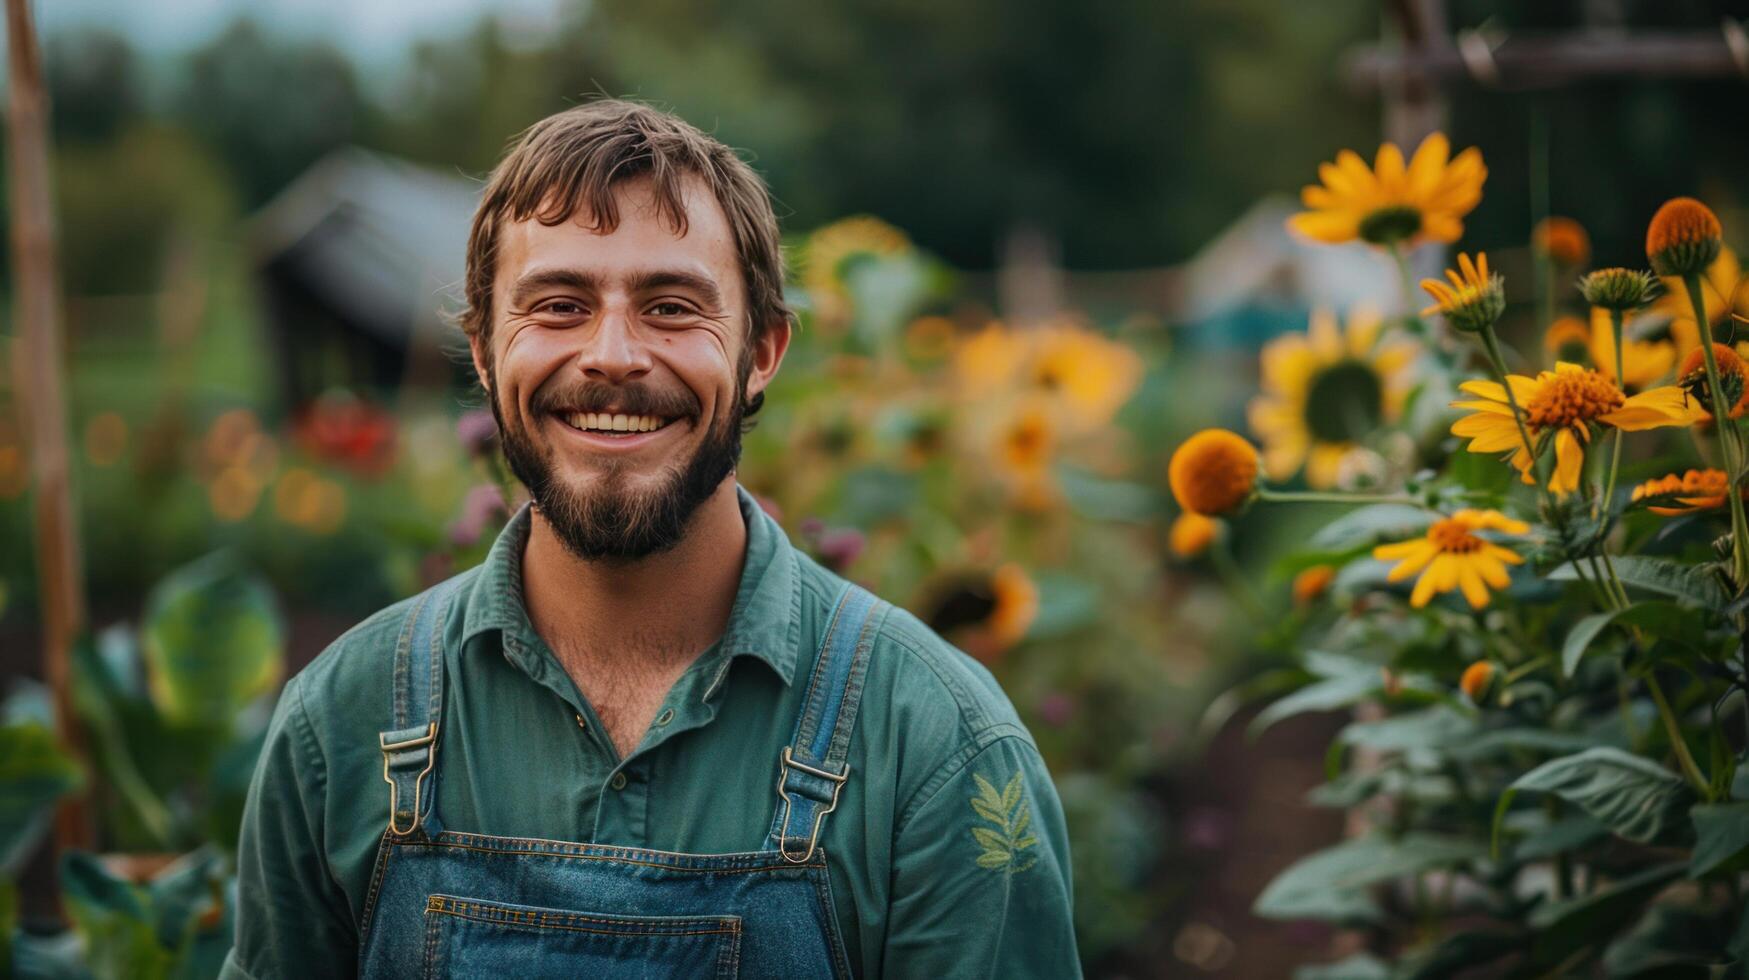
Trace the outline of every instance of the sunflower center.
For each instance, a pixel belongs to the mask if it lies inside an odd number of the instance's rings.
[[[1358,227],[1360,237],[1371,244],[1386,245],[1408,239],[1421,229],[1422,217],[1420,209],[1409,205],[1391,205],[1373,210],[1362,218]]]
[[[1473,534],[1469,524],[1454,518],[1444,518],[1435,522],[1428,530],[1427,537],[1441,552],[1464,554],[1473,552],[1483,547],[1484,541]]]
[[[1538,429],[1568,426],[1585,423],[1620,408],[1626,398],[1612,381],[1597,371],[1589,370],[1576,373],[1564,372],[1556,374],[1541,386],[1540,390],[1528,400],[1525,409],[1531,426]]]
[[[1317,441],[1336,443],[1357,441],[1376,430],[1383,417],[1383,384],[1376,370],[1364,361],[1348,358],[1333,363],[1315,373],[1308,386],[1305,404],[1305,422],[1308,430]]]

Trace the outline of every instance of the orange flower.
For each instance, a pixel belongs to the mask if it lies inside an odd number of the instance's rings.
[[[1492,662],[1484,660],[1472,663],[1464,671],[1460,679],[1460,689],[1474,703],[1481,704],[1487,695],[1497,672],[1497,668]]]
[[[1533,232],[1533,245],[1559,265],[1576,268],[1584,265],[1590,257],[1590,240],[1583,226],[1574,219],[1560,216],[1551,216],[1538,223]]]
[[[1662,276],[1685,276],[1703,271],[1718,254],[1722,241],[1722,227],[1716,215],[1704,204],[1694,198],[1680,197],[1668,201],[1658,209],[1648,227],[1646,242],[1647,255],[1655,271]]]
[[[1336,568],[1328,563],[1309,567],[1299,572],[1295,577],[1292,584],[1292,594],[1295,602],[1303,605],[1312,603],[1324,594],[1335,577]]]
[[[1635,487],[1631,499],[1636,502],[1646,499],[1666,500],[1682,506],[1647,506],[1654,513],[1671,516],[1698,510],[1719,508],[1725,504],[1729,478],[1722,469],[1691,469],[1680,475],[1673,474],[1647,481]]]
[[[1186,510],[1175,519],[1169,530],[1169,547],[1179,558],[1190,559],[1199,556],[1213,543],[1219,531],[1219,520]]]
[[[1217,516],[1235,510],[1246,502],[1253,492],[1259,469],[1258,451],[1240,435],[1225,429],[1205,429],[1194,434],[1175,451],[1169,463],[1169,483],[1176,500],[1185,510],[1210,516]]]
[[[1320,184],[1304,187],[1301,200],[1309,210],[1293,215],[1288,221],[1289,229],[1316,241],[1338,244],[1360,239],[1379,246],[1424,241],[1454,242],[1462,235],[1462,220],[1479,202],[1487,171],[1478,149],[1470,147],[1451,160],[1448,138],[1436,132],[1425,138],[1406,165],[1402,151],[1392,142],[1381,145],[1372,169],[1353,150],[1342,149],[1334,162],[1319,165]]]
[[[1576,361],[1589,356],[1592,340],[1592,331],[1586,323],[1576,316],[1565,315],[1557,318],[1545,332],[1544,341],[1545,351],[1557,361]]]
[[[1382,561],[1401,561],[1387,575],[1387,582],[1396,582],[1420,572],[1410,600],[1413,607],[1424,607],[1436,594],[1460,589],[1473,608],[1482,608],[1490,602],[1489,588],[1504,589],[1510,583],[1506,564],[1522,564],[1523,560],[1517,553],[1478,536],[1476,531],[1491,530],[1518,535],[1528,533],[1529,525],[1492,510],[1466,508],[1433,523],[1423,537],[1374,547],[1372,557]]]
[[[1725,344],[1714,342],[1712,348],[1725,398],[1731,405],[1728,415],[1734,419],[1743,417],[1749,406],[1749,371],[1736,351]],[[1702,420],[1711,421],[1713,400],[1706,372],[1704,350],[1697,345],[1683,360],[1677,374],[1677,384],[1695,404],[1695,411]]]

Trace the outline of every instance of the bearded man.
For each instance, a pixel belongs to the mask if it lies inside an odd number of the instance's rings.
[[[1032,738],[989,673],[911,616],[809,560],[735,480],[741,438],[787,352],[794,318],[785,303],[778,226],[763,181],[727,147],[676,117],[636,103],[602,99],[551,116],[526,131],[489,178],[469,238],[462,325],[509,464],[532,498],[500,533],[483,564],[365,619],[285,685],[242,819],[237,939],[225,977],[1018,977],[1079,976],[1071,915],[1069,857],[1061,805]]]

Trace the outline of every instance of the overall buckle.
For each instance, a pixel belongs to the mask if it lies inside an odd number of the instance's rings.
[[[437,723],[428,724],[425,735],[391,742],[389,736],[396,733],[383,733],[379,735],[379,743],[384,758],[383,777],[390,787],[390,808],[389,831],[399,836],[405,836],[418,829],[421,821],[422,785],[424,778],[431,772],[434,765],[435,755],[429,748],[437,738]],[[399,783],[391,776],[394,754],[412,749],[424,749],[424,768],[414,776],[414,794],[411,823],[404,830],[397,825]]]
[[[783,832],[779,836],[779,851],[785,861],[797,864],[806,863],[815,852],[821,824],[825,816],[834,811],[838,803],[839,794],[850,773],[850,767],[846,765],[843,773],[835,774],[797,761],[793,756],[791,747],[787,746],[782,750],[781,759],[784,768],[779,773],[778,792],[784,803]],[[833,787],[830,800],[813,800],[823,806],[815,814],[809,835],[807,851],[799,857],[792,856],[788,846],[789,838],[787,833],[794,802],[786,787],[787,769],[794,769],[812,776],[830,781]]]

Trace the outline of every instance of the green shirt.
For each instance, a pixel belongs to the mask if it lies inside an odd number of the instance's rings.
[[[439,749],[437,811],[447,829],[698,853],[764,850],[775,809],[780,752],[789,742],[825,621],[843,580],[793,548],[779,525],[737,487],[749,535],[740,582],[726,631],[675,683],[635,753],[622,760],[580,691],[530,624],[522,599],[521,560],[531,518],[526,506],[511,519],[480,567],[465,573],[445,631],[446,694]],[[853,772],[823,830],[836,918],[859,976],[1072,977],[1080,974],[1072,926],[1069,856],[1061,804],[1035,743],[989,672],[902,609],[894,609],[875,643],[848,761]],[[356,972],[361,919],[389,806],[377,733],[391,727],[391,657],[407,601],[354,626],[286,685],[273,717],[242,821],[237,938],[224,977],[349,977]]]

